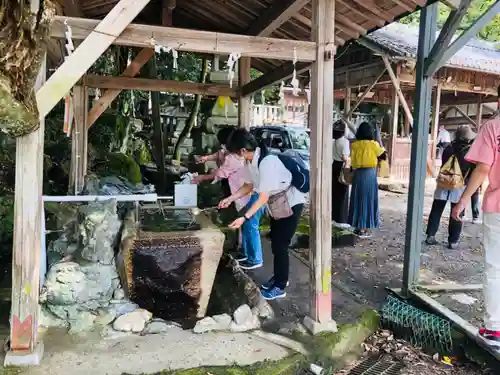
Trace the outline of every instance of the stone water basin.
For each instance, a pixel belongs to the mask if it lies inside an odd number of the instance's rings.
[[[224,235],[205,214],[194,216],[189,210],[157,209],[148,208],[139,210],[139,221],[135,212],[131,213],[125,221],[117,262],[122,284],[127,295],[131,300],[157,317],[167,320],[188,323],[205,316],[219,262],[223,252]]]

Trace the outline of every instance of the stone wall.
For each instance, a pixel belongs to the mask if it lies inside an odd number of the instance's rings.
[[[121,226],[121,222],[118,218],[116,200],[110,199],[109,201],[95,202],[79,206],[76,211],[77,215],[65,225],[63,234],[48,247],[49,268],[40,298],[41,308],[41,326],[49,326],[68,327],[73,333],[91,329],[94,324],[108,324],[118,315],[131,311],[133,307],[125,298],[115,264],[115,249]]]

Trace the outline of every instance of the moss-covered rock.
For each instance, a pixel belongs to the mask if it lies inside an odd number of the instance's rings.
[[[307,347],[310,352],[308,360],[312,363],[318,364],[326,368],[340,369],[352,360],[358,358],[362,351],[361,344],[379,328],[380,322],[380,317],[377,311],[373,310],[366,310],[357,324],[350,324],[339,326],[338,332],[334,333],[323,333],[313,337],[301,335],[298,331],[292,334],[293,338],[301,342]]]
[[[142,182],[142,177],[139,165],[135,162],[133,158],[127,155],[120,153],[108,153],[103,159],[96,161],[95,172],[99,177],[114,176],[123,177],[133,184],[137,184]]]

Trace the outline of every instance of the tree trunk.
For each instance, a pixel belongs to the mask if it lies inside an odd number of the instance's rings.
[[[174,154],[175,160],[180,161],[181,157],[180,152],[180,148],[182,144],[188,135],[191,131],[196,121],[200,108],[201,101],[203,96],[201,94],[197,94],[191,110],[190,115],[185,126],[181,132],[178,139],[174,149]],[[208,75],[209,60],[205,56],[202,63],[202,70],[200,76],[200,83],[205,83]]]
[[[165,154],[163,138],[163,130],[161,121],[159,92],[150,92],[151,97],[152,109],[151,118],[153,126],[153,153],[159,176],[159,182],[156,188],[159,193],[166,193],[166,185]],[[150,78],[157,79],[156,55],[150,61]]]

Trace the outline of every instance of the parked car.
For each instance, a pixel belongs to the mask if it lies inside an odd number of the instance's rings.
[[[288,125],[266,125],[262,126],[250,128],[252,133],[260,143],[263,139],[270,150],[275,153],[283,153],[303,160],[309,168],[310,152],[309,154],[310,144],[310,138],[306,128],[290,126]]]

